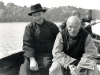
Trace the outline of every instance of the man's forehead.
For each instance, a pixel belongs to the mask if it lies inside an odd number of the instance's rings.
[[[76,16],[73,16],[69,17],[67,21],[67,25],[81,25],[81,23],[80,19]]]
[[[70,23],[66,25],[69,27],[71,26],[72,27],[77,27],[82,26],[78,23]]]

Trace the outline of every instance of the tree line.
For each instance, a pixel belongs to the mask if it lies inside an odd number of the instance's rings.
[[[0,22],[28,22],[32,20],[32,17],[28,16],[28,14],[30,11],[30,7],[24,6],[23,7],[15,5],[14,3],[8,3],[5,7],[4,2],[0,2]],[[81,17],[84,17],[85,15],[85,11],[88,9],[79,8],[72,6],[60,6],[62,7],[57,7],[51,8],[43,7],[48,10],[45,14],[45,18],[48,20],[55,22],[59,22],[63,21],[70,16],[72,11],[74,10],[78,10],[81,14]],[[93,11],[93,19],[98,19],[99,21],[100,17],[100,10],[92,9]]]

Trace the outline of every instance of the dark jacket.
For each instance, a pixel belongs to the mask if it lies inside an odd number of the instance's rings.
[[[84,17],[86,18],[82,18],[81,21],[81,22],[83,26],[85,21],[86,22],[90,23],[92,19],[93,20],[94,19],[90,18]],[[93,27],[89,26],[85,28],[84,28],[92,37],[92,28]]]
[[[53,23],[45,20],[43,24],[42,25],[38,25],[38,24],[32,22],[28,25],[26,26],[25,31],[23,38],[23,50],[25,51],[24,55],[26,56],[24,57],[32,57],[33,55],[33,58],[36,54],[41,53],[52,53],[52,50],[55,39],[57,34],[58,34],[59,30],[57,26]]]

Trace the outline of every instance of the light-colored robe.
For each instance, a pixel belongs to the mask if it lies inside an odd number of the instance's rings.
[[[95,70],[95,66],[96,66],[95,60],[94,60],[96,55],[98,55],[98,52],[96,46],[95,46],[93,41],[92,40],[91,36],[89,35],[88,35],[86,40],[85,47],[85,52],[81,58],[81,59],[77,66],[82,67],[80,68],[84,68],[90,70]],[[60,32],[57,36],[57,38],[56,38],[52,53],[54,58],[53,57],[53,61],[57,61],[60,65],[61,63],[61,67],[62,65],[66,70],[68,66],[68,65],[77,59],[71,57],[64,53],[63,48],[63,41],[61,33]]]

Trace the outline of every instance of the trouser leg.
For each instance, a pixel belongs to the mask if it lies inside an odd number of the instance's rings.
[[[82,73],[79,75],[100,75],[100,72],[96,65],[95,64],[94,70],[87,69],[86,68],[84,72],[80,72]]]
[[[41,55],[37,55],[36,58],[35,58],[38,64],[39,70],[38,71],[34,71],[30,70],[30,62],[26,59],[25,58],[25,62],[21,65],[19,75],[49,75],[49,69],[51,65],[52,61],[51,58],[51,54],[49,57],[47,53],[46,55],[44,54],[39,54]]]
[[[25,62],[21,65],[19,73],[19,75],[48,75],[49,72],[47,68],[46,70],[43,66],[43,68],[39,68],[39,70],[37,71],[32,71],[30,68],[30,62],[26,59],[25,58]]]
[[[86,75],[100,75],[100,72],[96,65],[95,64],[94,70],[88,70],[88,74]]]
[[[29,65],[29,62],[26,58],[23,64],[22,64],[20,68],[19,75],[34,75],[34,73],[31,69],[30,71]]]
[[[64,68],[56,61],[54,62],[53,62],[49,70],[49,75],[64,75]]]

